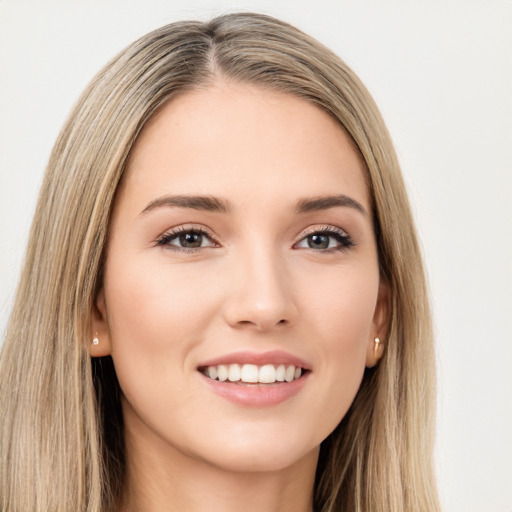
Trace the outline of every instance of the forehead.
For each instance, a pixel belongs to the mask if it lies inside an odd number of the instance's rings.
[[[148,199],[160,189],[160,193],[200,193],[222,195],[236,192],[241,199],[247,195],[268,195],[277,190],[286,195],[320,195],[349,192],[368,208],[369,200],[362,160],[352,141],[341,125],[323,110],[294,95],[247,84],[219,82],[207,87],[189,91],[171,100],[157,111],[143,129],[132,150],[123,182],[123,186]]]

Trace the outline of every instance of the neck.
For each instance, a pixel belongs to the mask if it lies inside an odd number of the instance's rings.
[[[243,472],[216,466],[207,462],[193,458],[168,445],[162,446],[138,437],[126,431],[126,462],[127,466],[125,485],[119,508],[120,512],[159,512],[163,510],[171,512],[178,511],[197,512],[207,510],[214,512],[233,512],[242,510],[246,512],[313,512],[313,492],[318,450],[313,450],[286,468],[269,471]]]

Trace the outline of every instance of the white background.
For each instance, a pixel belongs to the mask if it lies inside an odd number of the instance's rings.
[[[436,327],[439,370],[438,438],[436,456],[442,501],[446,512],[512,512],[512,185],[512,3],[506,0],[422,1],[417,0],[261,1],[220,2],[204,1],[37,1],[0,0],[0,340],[4,333],[42,173],[57,134],[74,101],[98,69],[127,44],[153,28],[181,18],[206,19],[215,14],[237,10],[254,10],[271,14],[297,25],[331,47],[359,74],[378,102],[394,138],[415,210],[430,276]]]

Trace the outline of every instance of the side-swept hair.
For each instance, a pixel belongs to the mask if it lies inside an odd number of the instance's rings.
[[[0,511],[88,511],[113,510],[124,479],[124,448],[118,384],[110,358],[91,359],[87,349],[91,338],[91,312],[102,277],[102,267],[112,205],[130,150],[149,117],[168,100],[198,86],[203,87],[220,77],[294,94],[328,112],[349,133],[365,164],[365,177],[371,196],[381,276],[391,287],[390,324],[383,358],[377,368],[367,370],[352,407],[333,433],[322,444],[315,488],[314,504],[316,512],[431,512],[439,510],[432,460],[435,374],[430,312],[421,254],[403,181],[390,137],[374,101],[354,73],[332,52],[296,28],[268,16],[246,13],[224,15],[207,22],[178,22],[157,29],[127,47],[94,78],[77,103],[56,142],[45,175],[31,231],[27,252],[0,362]]]

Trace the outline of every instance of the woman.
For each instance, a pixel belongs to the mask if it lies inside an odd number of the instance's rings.
[[[163,27],[135,42],[103,69],[87,88],[59,137],[50,160],[33,225],[26,260],[2,354],[0,376],[2,510],[217,510],[372,511],[439,510],[432,469],[433,359],[429,308],[420,253],[397,160],[383,121],[367,91],[346,65],[320,44],[289,25],[259,14],[232,14],[205,23],[183,22]]]

